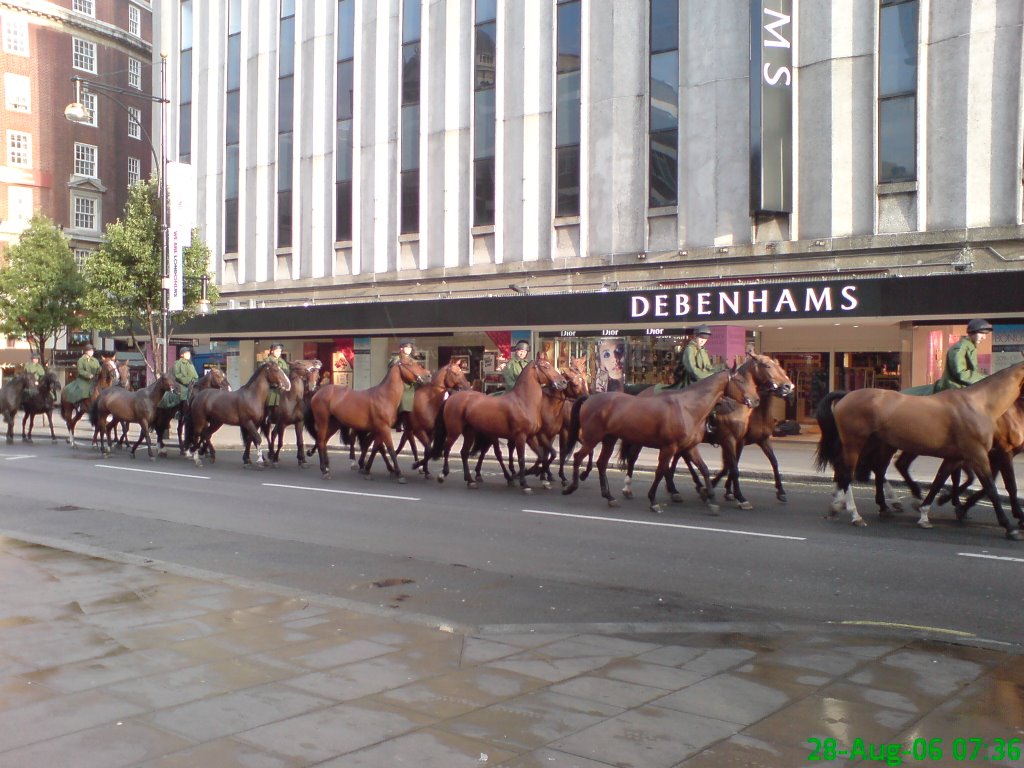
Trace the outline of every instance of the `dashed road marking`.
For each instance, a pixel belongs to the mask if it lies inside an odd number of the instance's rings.
[[[25,459],[29,459],[36,458],[36,455],[13,455],[15,456],[4,457],[4,461],[13,461]]]
[[[991,555],[974,553],[965,553],[957,553],[959,556],[1001,561],[1024,563],[1024,558]]]
[[[793,536],[767,533],[672,523],[638,520],[618,518],[582,515],[530,509],[522,509],[526,513],[576,519],[599,522],[607,522],[646,526],[650,526],[729,534],[796,541],[807,541],[806,537]]]
[[[198,479],[208,480],[211,477],[189,474],[135,468],[115,466],[104,464],[95,464],[94,466],[98,468],[119,471],[134,472],[161,475],[183,478]]]
[[[924,631],[936,633],[952,635],[962,637],[977,637],[974,633],[957,630],[938,627],[926,626],[892,622],[864,620],[846,620],[837,622],[839,625],[853,626],[862,626],[904,629]]]
[[[420,497],[410,497],[394,495],[348,491],[337,489],[318,488],[310,487],[271,483],[263,483],[262,485],[266,487],[282,488],[286,489],[324,493],[330,493],[365,497],[411,501],[419,501]]]

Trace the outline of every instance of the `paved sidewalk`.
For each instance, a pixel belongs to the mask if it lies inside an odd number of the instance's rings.
[[[863,634],[835,627],[699,625],[654,628],[541,626],[508,628],[446,627],[411,621],[361,605],[138,560],[118,560],[0,537],[0,766],[157,767],[302,766],[453,768],[488,765],[521,768],[796,766],[817,762],[812,738],[841,750],[900,744],[910,751],[935,738],[945,757],[925,760],[928,765],[957,765],[953,739],[1007,740],[1024,738],[1024,670],[1014,648],[971,647],[905,636]],[[1023,765],[1021,758],[985,759],[989,765]],[[402,586],[383,587],[397,596]]]

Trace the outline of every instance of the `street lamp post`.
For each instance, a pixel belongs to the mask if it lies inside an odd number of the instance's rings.
[[[160,105],[160,140],[159,157],[150,133],[140,122],[139,127],[152,153],[159,170],[159,193],[161,210],[160,231],[161,285],[161,337],[154,352],[154,362],[158,373],[163,373],[167,367],[168,332],[169,326],[169,301],[170,283],[167,240],[168,236],[168,205],[166,180],[167,144],[166,105],[170,102],[166,97],[166,54],[161,54],[161,96],[156,96],[132,89],[127,89],[76,76],[70,77],[76,88],[76,100],[65,108],[65,119],[77,123],[91,123],[91,115],[81,101],[82,91],[106,96],[134,119],[130,110],[116,96],[124,96],[144,99]]]

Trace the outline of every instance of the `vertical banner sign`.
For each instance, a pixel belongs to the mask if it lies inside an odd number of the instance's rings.
[[[168,309],[173,312],[184,310],[184,249],[191,246],[191,234],[195,224],[195,207],[194,200],[196,181],[193,167],[189,164],[169,161],[166,165],[168,205],[168,274],[170,278]]]
[[[792,181],[792,97],[793,80],[792,43],[794,36],[792,17],[792,0],[751,0],[750,87],[751,205],[755,213],[788,213],[792,211],[791,193]]]

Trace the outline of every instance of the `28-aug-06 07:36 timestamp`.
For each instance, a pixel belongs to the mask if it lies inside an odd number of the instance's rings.
[[[900,743],[872,742],[856,737],[848,747],[843,748],[836,738],[812,738],[806,740],[811,749],[807,757],[808,762],[825,762],[837,760],[859,760],[882,763],[895,766],[910,762],[922,763],[951,758],[954,762],[995,763],[1020,760],[1022,756],[1021,738],[995,738],[990,740],[982,738],[960,737],[949,740],[938,738],[929,739],[917,738],[908,744]]]

